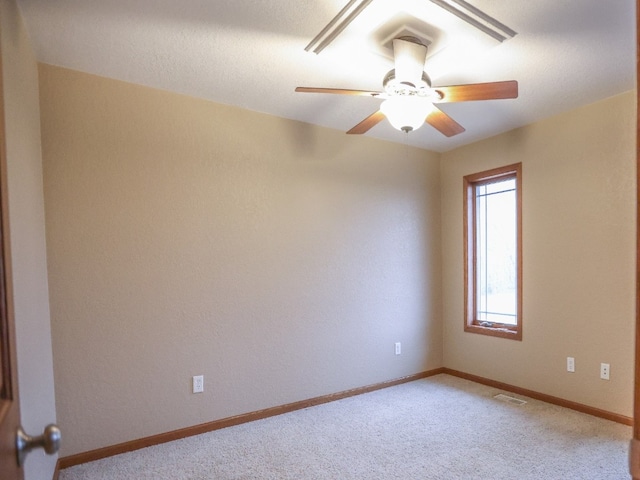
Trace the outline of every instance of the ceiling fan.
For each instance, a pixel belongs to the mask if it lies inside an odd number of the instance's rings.
[[[426,60],[427,48],[417,37],[403,36],[393,40],[393,47],[395,68],[388,72],[383,79],[384,92],[331,88],[297,87],[295,92],[320,93],[365,96],[383,99],[380,109],[349,130],[346,134],[363,134],[376,125],[386,117],[394,127],[407,133],[416,129],[426,122],[447,137],[454,136],[466,130],[434,104],[439,103],[518,98],[518,85],[516,80],[437,87],[432,87],[430,78],[424,71],[424,65]]]

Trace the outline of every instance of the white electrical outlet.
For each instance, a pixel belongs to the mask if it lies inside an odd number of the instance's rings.
[[[395,355],[400,355],[401,353],[401,342],[396,342],[395,345]]]
[[[609,380],[610,378],[610,364],[606,363],[601,363],[600,378],[605,380]]]
[[[567,357],[567,371],[570,372],[575,372],[575,358],[573,357]]]
[[[204,378],[203,374],[198,376],[193,376],[193,393],[202,393],[204,390]]]

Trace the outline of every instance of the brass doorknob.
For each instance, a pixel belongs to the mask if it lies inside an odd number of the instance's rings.
[[[19,466],[23,466],[27,454],[36,448],[43,448],[47,454],[55,454],[59,449],[61,438],[61,431],[55,424],[50,424],[45,427],[43,435],[33,437],[26,434],[20,426],[18,429],[16,439],[17,461]]]

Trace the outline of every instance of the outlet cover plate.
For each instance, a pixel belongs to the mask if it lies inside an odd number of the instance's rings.
[[[193,393],[202,393],[204,390],[204,379],[203,375],[199,375],[197,376],[193,376]]]
[[[572,373],[575,372],[575,358],[573,357],[567,357],[567,371]]]

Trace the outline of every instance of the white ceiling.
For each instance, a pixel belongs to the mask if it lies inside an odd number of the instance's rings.
[[[441,9],[437,15],[430,0],[373,0],[363,13],[320,54],[306,52],[304,48],[345,5],[348,0],[291,1],[287,0],[17,0],[39,61],[90,73],[172,91],[252,110],[346,131],[379,108],[380,99],[352,96],[294,93],[295,86],[328,87],[381,90],[382,76],[393,67],[393,61],[372,50],[373,37],[387,19],[406,12],[430,24],[438,15],[445,31],[444,47],[427,58],[426,69],[435,86],[505,80],[519,81],[519,99],[443,104],[439,107],[467,129],[464,133],[448,139],[427,124],[407,137],[384,120],[366,135],[442,152],[635,88],[635,0],[466,0],[519,34],[501,44],[483,34],[460,30],[452,15]]]

